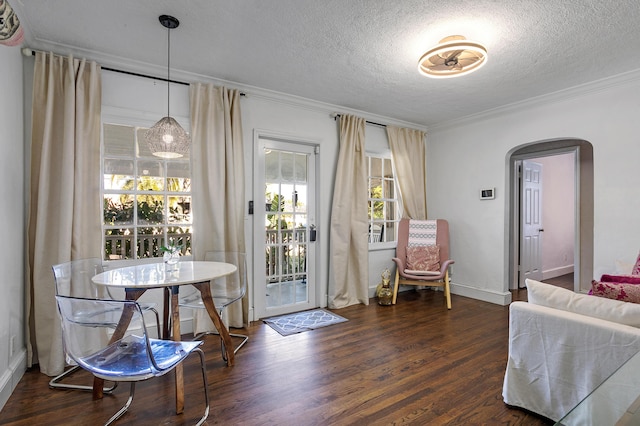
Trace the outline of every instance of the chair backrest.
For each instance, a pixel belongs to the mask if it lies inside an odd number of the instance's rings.
[[[217,278],[210,281],[211,293],[216,307],[220,313],[229,305],[245,296],[247,288],[247,270],[246,257],[245,253],[237,252],[211,251],[205,253],[204,260],[209,261],[221,262],[234,264],[238,269],[232,274]],[[179,305],[185,307],[197,309],[205,309],[199,291],[192,286],[181,286],[179,294]]]
[[[247,270],[246,257],[245,253],[237,252],[211,251],[205,253],[204,260],[229,263],[236,265],[237,269],[233,274],[218,278],[211,281],[211,291],[217,308],[223,308],[240,299],[246,294],[247,286]]]
[[[440,264],[449,259],[449,229],[448,222],[443,219],[437,219],[436,244],[439,245]],[[406,248],[408,244],[409,236],[409,218],[404,218],[400,220],[398,227],[398,238],[396,250],[396,257],[400,259],[406,259]]]
[[[92,277],[103,271],[102,261],[98,258],[86,258],[72,261],[52,266],[55,282],[56,295],[72,297],[77,297],[97,299],[105,297],[106,291],[102,288],[97,286],[91,281]]]

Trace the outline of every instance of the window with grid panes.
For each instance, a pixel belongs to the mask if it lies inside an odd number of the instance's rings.
[[[367,155],[368,169],[368,198],[369,244],[382,244],[396,241],[396,230],[398,203],[396,196],[395,180],[392,167],[391,160],[389,157],[378,155]]]
[[[182,255],[191,255],[192,220],[191,205],[191,166],[188,154],[181,158],[167,160],[152,155],[144,142],[144,135],[147,129],[142,127],[109,123],[103,123],[102,179],[104,260],[139,259],[163,256],[160,247],[172,244],[181,245]]]

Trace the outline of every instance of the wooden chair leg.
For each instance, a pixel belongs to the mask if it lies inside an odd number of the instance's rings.
[[[444,284],[445,284],[444,288],[446,301],[447,307],[450,311],[451,307],[451,303],[450,286],[449,276],[448,271],[445,274]]]
[[[396,267],[396,271],[395,280],[393,293],[392,304],[396,304],[397,295],[399,286],[399,272],[397,268]]]

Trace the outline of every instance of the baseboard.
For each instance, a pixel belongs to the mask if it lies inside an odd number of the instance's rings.
[[[471,287],[451,282],[451,293],[458,295],[505,306],[510,304],[512,300],[512,296],[511,292],[498,292],[490,290]]]
[[[184,318],[181,317],[180,324],[180,333],[184,335],[185,334],[192,334],[193,332],[193,319],[192,317]]]
[[[545,280],[572,273],[574,272],[574,265],[573,264],[560,267],[542,271],[542,279]]]
[[[376,296],[377,284],[376,286],[368,288],[368,294],[370,299],[373,298],[377,297]],[[399,290],[400,291],[402,291],[401,287]]]
[[[458,295],[505,306],[510,304],[512,300],[511,292],[497,292],[489,290],[476,288],[458,284],[451,282],[450,287],[451,293]],[[417,288],[414,286],[404,286],[400,285],[399,292],[406,291]],[[369,297],[371,298],[375,297],[375,292],[376,288],[369,287]],[[442,288],[434,288],[437,290],[442,291]]]
[[[180,321],[180,334],[189,334],[193,332],[193,320],[191,316],[185,318],[181,316]],[[149,325],[151,321],[147,321],[147,332],[149,336],[155,338],[161,336],[161,332],[158,332],[157,328],[154,320],[154,325]],[[160,327],[163,327],[162,322]]]
[[[26,349],[22,349],[14,358],[6,372],[0,377],[0,410],[2,410],[17,385],[23,376],[26,370],[26,364],[27,356]]]

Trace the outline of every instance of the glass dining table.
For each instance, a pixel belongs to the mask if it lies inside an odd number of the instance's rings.
[[[168,289],[170,293],[169,311],[171,315],[172,333],[172,338],[177,341],[181,339],[178,301],[179,287],[183,285],[192,285],[199,290],[207,311],[213,323],[223,340],[226,352],[227,365],[232,366],[234,362],[234,352],[230,335],[228,330],[222,321],[215,306],[211,293],[210,280],[231,274],[237,270],[235,265],[221,262],[199,261],[182,261],[173,266],[162,263],[143,264],[111,269],[96,275],[92,279],[94,284],[107,287],[123,289],[127,300],[138,300],[146,290],[158,288]],[[176,366],[176,413],[181,414],[184,409],[184,382],[182,364]],[[132,317],[124,312],[110,341],[115,341],[122,337],[128,326]],[[103,380],[98,378],[94,378],[93,391],[94,400],[102,398]]]
[[[640,351],[632,357],[614,372],[567,414],[554,425],[558,426],[631,426],[640,424]]]

